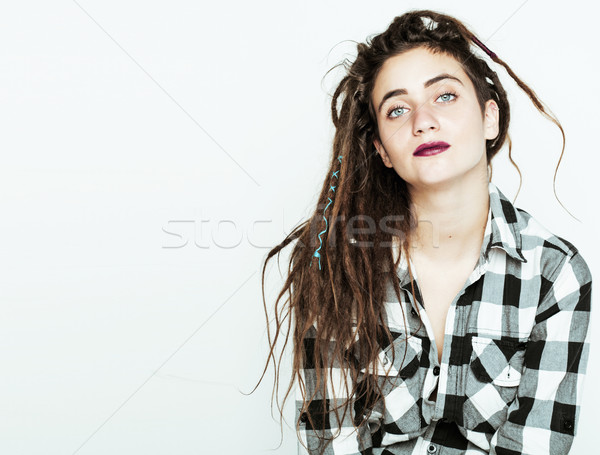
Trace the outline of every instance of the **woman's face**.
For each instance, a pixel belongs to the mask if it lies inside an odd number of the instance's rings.
[[[483,118],[473,85],[459,63],[452,57],[445,54],[435,54],[421,47],[390,58],[384,64],[375,82],[372,100],[377,119],[380,140],[374,140],[374,144],[385,165],[395,171],[413,189],[440,188],[459,181],[467,175],[479,174],[487,179],[486,140],[495,138],[498,134],[499,115],[497,104],[492,100],[487,100]],[[419,146],[431,142],[444,142],[450,146],[444,150],[439,148],[419,155],[413,154]]]

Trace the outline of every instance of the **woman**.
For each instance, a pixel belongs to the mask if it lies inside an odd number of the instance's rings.
[[[567,454],[577,429],[583,380],[588,360],[591,277],[587,264],[571,243],[551,233],[525,211],[515,207],[491,181],[491,160],[508,140],[510,114],[507,96],[495,72],[473,51],[478,48],[507,70],[542,114],[562,128],[525,83],[458,20],[429,10],[412,11],[396,18],[385,32],[358,46],[358,55],[332,97],[332,116],[336,130],[330,168],[314,215],[269,253],[263,268],[273,256],[295,239],[287,282],[276,302],[275,333],[269,337],[278,386],[276,343],[292,334],[294,374],[285,398],[297,383],[297,423],[302,451],[314,454]],[[288,291],[290,297],[283,306],[278,301]]]

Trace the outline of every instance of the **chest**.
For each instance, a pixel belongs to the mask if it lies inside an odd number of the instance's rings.
[[[421,264],[421,268],[417,263],[417,280],[426,313],[434,334],[438,357],[440,364],[442,359],[446,322],[449,309],[455,298],[462,289],[473,270],[475,263],[470,263],[473,261],[466,261],[462,263],[457,263],[452,267],[433,264]]]

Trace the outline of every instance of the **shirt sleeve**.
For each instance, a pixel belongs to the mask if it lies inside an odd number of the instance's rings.
[[[542,289],[548,289],[538,305],[534,326],[528,341],[523,370],[516,397],[508,409],[507,419],[495,432],[490,443],[490,454],[507,455],[566,455],[569,451],[577,430],[583,386],[589,354],[589,333],[592,278],[588,267],[579,252],[564,259],[553,282],[542,278]]]
[[[357,429],[353,422],[358,426],[360,422],[355,419],[358,412],[363,416],[359,401],[352,397],[346,413],[341,407],[348,397],[353,385],[349,374],[342,375],[342,371],[338,364],[324,371],[328,376],[327,390],[323,392],[317,385],[317,376],[314,367],[314,354],[315,331],[313,326],[304,340],[305,359],[300,372],[303,385],[296,383],[296,423],[299,418],[299,433],[298,454],[323,455],[351,455],[370,454],[373,446],[373,441],[371,437],[371,428],[378,428],[381,414],[375,411],[370,413],[367,421]],[[304,397],[314,396],[307,410],[303,411]],[[330,350],[334,347],[334,342],[330,342]],[[336,416],[335,407],[340,407]],[[346,377],[347,387],[344,381]]]

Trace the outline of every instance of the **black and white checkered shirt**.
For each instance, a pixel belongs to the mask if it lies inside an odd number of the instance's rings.
[[[334,414],[317,415],[322,403],[319,399],[309,408],[315,429],[306,415],[299,415],[303,399],[297,387],[297,416],[301,419],[299,453],[319,454],[322,448],[317,435],[339,434],[324,450],[324,454],[450,455],[467,454],[534,455],[567,455],[576,433],[584,379],[589,355],[589,327],[592,278],[586,262],[571,243],[551,233],[525,211],[515,207],[491,181],[489,185],[490,208],[479,261],[448,310],[442,360],[439,364],[433,329],[425,313],[416,275],[413,296],[405,259],[400,265],[397,275],[400,281],[402,301],[398,301],[391,285],[385,302],[388,326],[394,337],[393,343],[381,348],[378,368],[385,404],[372,409],[368,422],[357,432],[352,424],[353,415],[345,416],[340,426]],[[301,372],[309,394],[314,390],[315,371],[307,364]],[[330,407],[347,397],[338,395],[323,397]],[[311,355],[313,331],[305,341],[307,356]],[[333,369],[333,378],[339,377],[339,370]],[[388,369],[390,373],[388,381],[382,376]],[[437,387],[437,399],[429,399]]]

